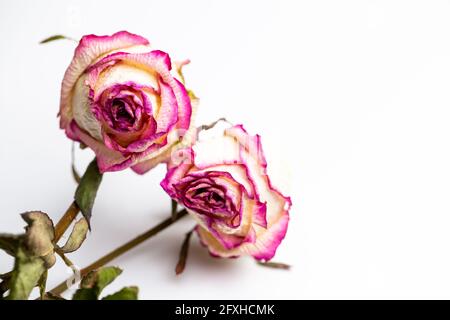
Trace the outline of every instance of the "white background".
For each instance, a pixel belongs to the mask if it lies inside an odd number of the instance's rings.
[[[66,41],[37,45],[44,37],[59,33],[78,38],[87,33],[107,34],[125,30],[146,36],[155,47],[167,51],[174,59],[191,58],[192,64],[185,69],[188,84],[202,100],[197,124],[209,122],[223,116],[236,123],[243,122],[251,133],[261,133],[275,184],[292,197],[294,203],[288,235],[274,259],[294,266],[288,272],[260,267],[248,258],[229,260],[214,259],[193,239],[187,268],[181,276],[175,277],[174,270],[182,240],[193,222],[186,219],[114,262],[126,270],[106,292],[128,285],[139,285],[141,299],[221,298],[450,298],[450,94],[450,1],[220,1],[8,1],[0,2],[0,231],[21,232],[24,223],[17,214],[32,209],[44,210],[57,221],[71,201],[75,188],[70,172],[70,142],[59,128],[57,117],[60,83],[76,44]],[[70,256],[80,267],[166,218],[170,202],[158,185],[164,174],[163,166],[143,176],[138,176],[129,170],[105,175],[94,209],[93,229],[82,249]],[[53,286],[70,274],[60,262],[53,270],[49,285]],[[77,165],[81,172],[93,156],[90,151],[77,151]],[[0,273],[10,269],[12,261],[3,253],[0,257]]]

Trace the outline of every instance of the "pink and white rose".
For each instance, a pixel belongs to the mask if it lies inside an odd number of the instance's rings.
[[[209,250],[212,255],[220,257],[236,257],[248,254],[258,260],[268,261],[272,258],[286,233],[289,220],[290,198],[284,196],[276,189],[272,185],[266,171],[267,164],[263,152],[259,136],[250,136],[240,124],[225,130],[222,136],[197,142],[193,147],[182,151],[184,155],[183,159],[177,164],[171,164],[165,178],[161,183],[164,190],[174,199],[187,208],[188,212],[195,218],[198,223],[196,230],[202,242]]]
[[[86,35],[81,39],[62,82],[60,106],[60,127],[65,130],[68,137],[81,142],[93,150],[96,154],[98,166],[101,172],[121,170],[130,167],[138,173],[144,173],[159,163],[167,161],[174,147],[193,144],[196,129],[193,125],[193,104],[184,85],[172,71],[172,63],[168,54],[159,50],[152,49],[147,39],[137,35],[122,31],[109,36]]]

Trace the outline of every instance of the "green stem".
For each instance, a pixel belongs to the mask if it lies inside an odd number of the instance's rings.
[[[90,272],[99,268],[105,265],[110,262],[114,259],[122,255],[128,251],[134,248],[145,241],[151,238],[174,223],[179,220],[187,214],[187,211],[184,209],[179,212],[175,218],[170,217],[163,221],[159,224],[149,230],[110,252],[84,268],[80,272],[80,276],[83,277]],[[64,281],[50,291],[51,294],[55,295],[59,295],[68,289],[67,282],[68,281]]]

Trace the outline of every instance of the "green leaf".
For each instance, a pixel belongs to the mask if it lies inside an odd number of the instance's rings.
[[[98,297],[95,292],[95,290],[91,289],[83,288],[81,288],[77,290],[73,296],[72,300],[97,300],[98,298]]]
[[[87,220],[84,217],[82,218],[76,222],[68,239],[66,243],[62,248],[63,253],[69,253],[77,250],[82,244],[86,238],[87,233],[89,228]]]
[[[75,193],[75,201],[90,226],[90,219],[92,214],[92,210],[97,192],[99,187],[102,180],[102,175],[99,171],[96,160],[95,158],[89,165],[80,181]]]
[[[97,278],[95,288],[98,296],[102,292],[104,288],[115,280],[122,272],[123,271],[119,268],[115,267],[103,267],[97,271]]]
[[[23,236],[20,236],[8,234],[0,234],[0,249],[5,251],[8,255],[15,256],[16,251]]]
[[[121,268],[113,267],[105,267],[89,272],[82,280],[80,284],[80,289],[77,290],[72,300],[94,300],[98,298],[105,287],[115,280],[122,272]]]
[[[26,300],[30,294],[32,290],[37,284],[45,270],[44,261],[39,257],[34,257],[26,254],[25,250],[20,245],[17,251],[15,264],[12,276],[9,282],[10,292],[7,299],[12,300]]]
[[[138,298],[138,287],[132,286],[130,287],[125,287],[119,291],[113,294],[107,296],[102,299],[103,300],[137,300]]]
[[[58,40],[66,39],[69,40],[75,41],[75,40],[69,37],[63,35],[57,34],[59,35],[54,35],[44,39],[38,43],[43,44],[51,42]]]

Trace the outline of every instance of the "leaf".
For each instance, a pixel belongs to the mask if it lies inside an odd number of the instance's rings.
[[[132,286],[130,287],[125,287],[119,291],[113,294],[107,296],[102,299],[103,300],[137,300],[138,298],[138,287]]]
[[[178,204],[175,200],[171,199],[171,212],[172,220],[175,221],[177,216],[177,210]]]
[[[26,236],[24,244],[31,253],[37,256],[45,256],[53,252],[54,247],[53,243],[54,235],[54,229],[52,220],[45,213],[38,211],[32,211],[21,214],[22,218],[26,221],[28,225],[26,228]]]
[[[10,292],[7,299],[12,300],[26,300],[46,269],[44,265],[44,261],[39,257],[35,257],[27,255],[24,249],[20,245],[16,254],[16,259],[12,276],[9,282]]]
[[[59,35],[54,35],[44,39],[38,43],[43,44],[51,42],[58,40],[66,39],[69,40],[75,41],[75,40],[69,37],[63,35],[57,34]]]
[[[76,222],[68,239],[64,246],[62,247],[62,251],[65,253],[69,253],[77,250],[82,244],[86,238],[86,237],[89,227],[87,220],[84,217],[82,218]]]
[[[292,267],[290,265],[282,263],[273,262],[267,261],[268,262],[257,261],[258,264],[265,267],[273,268],[278,269],[288,270]]]
[[[187,90],[188,95],[191,101],[192,100],[198,100],[198,98],[192,90]]]
[[[82,280],[80,284],[80,288],[75,293],[72,300],[94,300],[98,298],[105,287],[115,280],[122,272],[121,268],[113,267],[104,267],[97,270],[89,272]]]
[[[23,236],[20,236],[8,234],[0,234],[0,249],[5,251],[8,255],[15,256],[16,251]]]
[[[122,272],[123,271],[119,268],[115,267],[103,267],[97,271],[97,279],[95,288],[96,288],[97,294],[98,296],[102,292],[104,288],[116,279]]]
[[[12,276],[12,272],[10,272],[0,275],[0,279],[2,280],[0,283],[0,300],[2,299],[4,295],[9,289],[9,282]]]
[[[50,293],[52,292],[48,292],[44,294],[43,300],[67,300],[61,297],[61,296]]]
[[[224,122],[229,124],[231,125],[233,124],[226,119],[227,118],[222,117],[213,122],[209,124],[201,125],[201,126],[197,128],[197,133],[201,133],[200,132],[205,130],[209,130],[213,128],[220,122]]]
[[[75,293],[72,298],[72,300],[97,300],[98,298],[94,290],[93,289],[81,288],[80,287]]]
[[[97,192],[99,187],[102,180],[102,175],[99,171],[96,160],[95,158],[89,165],[80,181],[75,193],[75,201],[90,226],[90,219],[92,214],[92,210]]]
[[[26,235],[24,240],[24,244],[26,248],[32,256],[42,257],[46,268],[52,267],[56,261],[56,258],[54,254],[54,246],[53,242],[55,235],[53,223],[46,213],[38,211],[30,211],[22,214],[22,218],[29,224],[26,228]]]
[[[189,245],[190,239],[193,232],[193,230],[191,230],[191,231],[187,233],[184,241],[181,248],[179,256],[179,260],[175,269],[176,274],[178,275],[182,273],[184,271],[188,255]]]
[[[47,271],[46,269],[40,278],[38,282],[38,284],[40,295],[40,299],[44,301],[46,289],[46,285],[48,273],[48,269]]]

